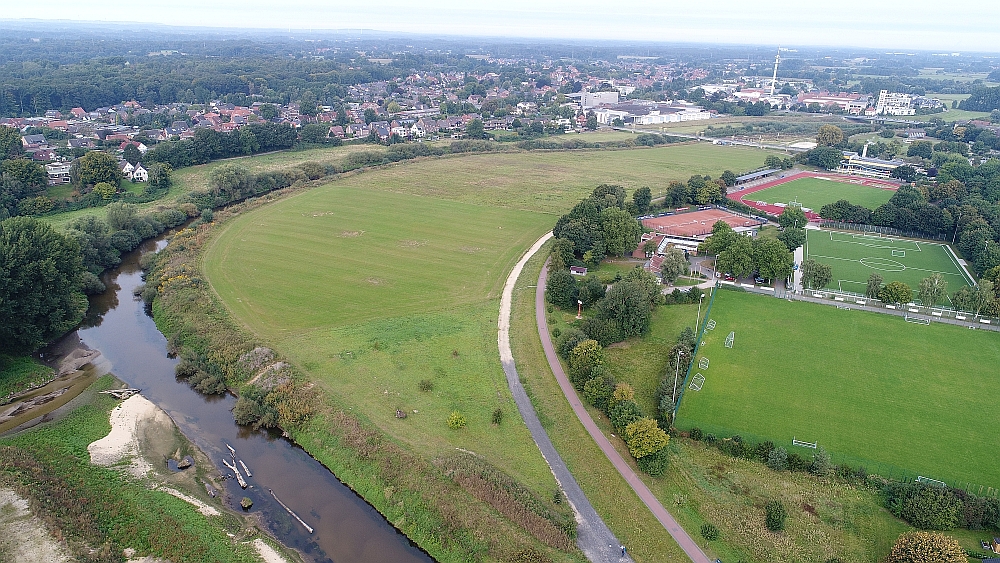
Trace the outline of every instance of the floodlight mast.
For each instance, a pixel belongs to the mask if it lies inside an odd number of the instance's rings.
[[[775,91],[777,71],[778,71],[778,67],[780,60],[780,46],[776,55],[771,85],[770,90],[770,96],[773,96]]]

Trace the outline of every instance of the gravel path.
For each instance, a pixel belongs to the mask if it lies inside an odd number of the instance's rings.
[[[510,348],[509,329],[513,289],[525,264],[553,235],[549,233],[537,240],[517,263],[509,275],[504,286],[501,301],[498,328],[498,345],[500,357],[510,390],[521,415],[534,440],[575,512],[578,525],[577,545],[590,561],[597,563],[631,561],[630,557],[622,557],[619,541],[596,512],[555,449],[541,424],[521,383]]]
[[[581,422],[604,453],[643,502],[693,562],[698,563],[709,563],[710,561],[691,536],[680,526],[627,463],[600,430],[582,403],[564,371],[555,352],[550,336],[545,314],[544,289],[547,279],[548,260],[545,265],[541,270],[536,289],[536,319],[538,330],[549,365],[567,399]]]

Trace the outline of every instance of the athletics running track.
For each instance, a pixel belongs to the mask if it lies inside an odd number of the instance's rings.
[[[899,186],[894,183],[882,180],[841,175],[805,171],[778,178],[769,182],[731,193],[727,195],[729,199],[743,203],[751,207],[775,216],[779,215],[783,212],[784,207],[768,203],[759,203],[749,196],[754,193],[802,178],[818,178],[895,191]],[[806,217],[811,221],[819,221],[820,217],[816,210],[805,212]]]

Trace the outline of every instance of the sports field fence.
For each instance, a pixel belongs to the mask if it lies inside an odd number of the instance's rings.
[[[951,488],[965,491],[980,497],[1000,498],[1000,485],[990,486],[957,479],[950,479],[946,476],[923,473],[900,467],[892,464],[844,454],[827,448],[822,441],[812,442],[821,447],[829,454],[834,465],[850,467],[856,474],[860,468],[868,475],[875,475],[891,480],[903,482],[932,482],[943,483]],[[779,438],[765,437],[748,432],[737,431],[723,426],[700,423],[696,421],[684,419],[676,419],[673,426],[677,429],[686,432],[696,427],[702,430],[703,437],[712,434],[719,441],[739,436],[743,443],[752,447],[763,442],[770,441],[777,447],[785,448],[789,454],[794,453],[811,462],[816,450],[810,447],[794,445],[792,441],[814,440],[811,436],[790,436]]]
[[[919,304],[889,304],[863,294],[840,290],[824,289],[817,290],[807,289],[797,292],[722,280],[718,282],[720,288],[740,290],[765,295],[771,295],[779,298],[801,300],[813,302],[820,300],[829,305],[835,305],[842,310],[864,310],[898,315],[907,320],[919,320],[920,324],[928,324],[932,322],[944,322],[970,328],[1000,331],[1000,317],[978,314],[943,306],[926,306]]]
[[[915,231],[904,231],[890,227],[828,220],[820,220],[820,227],[832,229],[852,231],[864,233],[875,233],[883,235],[927,240],[942,241],[948,240],[945,235],[930,235]]]

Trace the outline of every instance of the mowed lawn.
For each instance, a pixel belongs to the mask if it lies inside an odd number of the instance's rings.
[[[832,280],[827,288],[864,294],[870,274],[877,271],[885,282],[898,281],[908,284],[915,294],[921,280],[935,273],[940,273],[948,284],[947,293],[953,293],[962,287],[970,284],[970,280],[945,245],[906,239],[886,238],[862,234],[809,229],[807,233],[807,242],[805,246],[805,258],[830,265],[832,269]],[[946,304],[950,301],[946,295],[941,304]]]
[[[710,359],[710,368],[700,371],[706,378],[701,391],[686,390],[676,423],[685,430],[697,425],[710,432],[751,434],[773,440],[777,444],[804,455],[812,450],[791,447],[792,438],[821,444],[839,461],[845,456],[867,460],[868,471],[879,471],[878,462],[950,482],[963,481],[986,486],[1000,487],[1000,468],[989,453],[995,440],[1000,387],[995,368],[1000,360],[1000,336],[996,333],[937,323],[918,325],[893,316],[729,291],[717,291],[709,317],[718,323],[713,331],[706,331],[698,356]],[[729,332],[735,332],[734,347],[726,349],[724,342]]]
[[[204,269],[214,288],[237,319],[309,374],[323,389],[423,455],[436,456],[461,448],[481,454],[544,496],[555,488],[554,480],[511,401],[496,347],[500,289],[507,273],[526,248],[552,226],[551,215],[473,205],[416,196],[336,186],[314,188],[229,221],[204,255]],[[462,430],[449,430],[445,420],[456,409],[465,415],[469,424]],[[506,418],[500,427],[490,423],[495,408],[502,408]],[[430,379],[434,389],[420,392],[418,382]],[[396,408],[410,414],[404,421],[395,418]]]
[[[693,174],[707,174],[718,177],[726,168],[737,173],[759,167],[769,152],[752,148],[719,146],[702,143],[639,149],[619,150],[495,153],[424,160],[348,177],[338,181],[338,185],[369,188],[374,181],[381,189],[430,196],[470,203],[563,214],[601,183],[623,185],[629,193],[642,186],[650,187],[654,195],[662,195],[672,179],[686,182]],[[377,173],[377,180],[368,175]]]
[[[801,178],[763,190],[746,195],[744,199],[772,203],[787,203],[795,201],[818,213],[822,206],[844,199],[856,205],[860,205],[873,210],[888,201],[894,192],[890,190],[838,181],[813,178]]]

